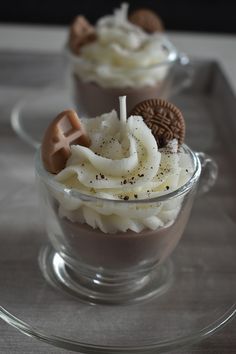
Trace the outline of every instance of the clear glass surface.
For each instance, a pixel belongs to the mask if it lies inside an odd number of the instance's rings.
[[[65,88],[62,89],[53,87],[48,87],[44,89],[33,91],[31,95],[28,95],[23,99],[16,103],[11,112],[11,126],[18,136],[30,146],[36,149],[41,143],[44,132],[50,123],[58,114],[60,112],[66,109],[72,109],[74,106]]]
[[[128,95],[127,107],[128,113],[137,104],[143,100],[155,97],[160,97],[166,99],[170,99],[170,97],[190,85],[192,80],[192,70],[189,59],[186,55],[178,51],[165,35],[161,35],[159,39],[162,47],[166,54],[166,59],[162,61],[158,60],[156,64],[144,67],[124,69],[118,66],[112,68],[112,73],[119,77],[123,77],[125,82],[126,77],[142,77],[152,77],[154,71],[157,78],[155,84],[149,85],[145,84],[141,85],[139,83],[126,86],[116,85],[115,80],[110,80],[108,85],[103,86],[94,81],[84,81],[76,72],[76,65],[81,61],[80,57],[75,55],[67,48],[65,50],[68,61],[68,66],[69,86],[71,97],[78,111],[82,110],[87,116],[94,117],[103,113],[111,111],[113,109],[119,110],[117,97],[124,95]]]
[[[189,217],[198,180],[201,173],[201,164],[197,154],[194,153],[185,145],[184,150],[191,161],[193,168],[192,176],[184,185],[174,191],[166,192],[158,197],[154,198],[124,201],[125,200],[104,199],[81,193],[75,189],[70,189],[55,181],[54,175],[47,172],[42,165],[40,150],[36,153],[36,171],[44,223],[53,250],[44,250],[40,257],[40,265],[47,280],[51,283],[63,288],[85,300],[92,302],[117,303],[141,301],[164,291],[170,286],[171,270],[170,266],[162,265],[168,256],[173,252],[181,237]],[[97,227],[92,227],[88,224],[80,221],[83,215],[92,215],[96,212],[95,223],[109,223],[115,216],[118,223],[122,223],[124,218],[128,215],[134,224],[145,217],[157,217],[161,225],[154,229],[146,228],[138,233],[128,230],[124,232],[117,230],[114,234],[105,233]]]
[[[0,223],[2,243],[5,246],[0,248],[0,256],[2,266],[0,270],[0,283],[5,285],[1,290],[1,304],[0,317],[9,324],[26,334],[56,346],[84,353],[146,353],[166,351],[195,343],[213,334],[235,316],[235,292],[232,286],[235,275],[235,224],[222,210],[220,202],[209,195],[196,200],[190,220],[179,245],[171,257],[174,267],[172,285],[164,295],[131,305],[93,305],[80,301],[64,292],[54,288],[45,281],[38,264],[38,251],[48,241],[40,219],[34,189],[22,189],[19,185],[19,190],[0,203]]]
[[[37,148],[40,144],[45,130],[49,124],[59,112],[68,109],[75,109],[81,117],[86,117],[87,115],[82,101],[77,105],[73,99],[73,89],[69,79],[67,85],[67,91],[65,88],[53,87],[49,87],[36,91],[17,102],[11,112],[11,125],[13,129],[20,138],[33,148]],[[185,87],[188,87],[192,79],[192,69],[185,56],[178,60],[184,64],[177,64],[172,67],[170,76],[166,82],[166,86],[171,87],[171,96],[176,94]],[[107,112],[114,108],[117,104],[119,95],[125,95],[124,91],[120,92],[114,92],[114,106],[106,108],[102,113]],[[156,89],[150,91],[150,98],[157,97],[158,93]],[[129,91],[127,101],[133,108]],[[140,96],[139,101],[143,100],[145,96]],[[71,75],[68,71],[67,78]],[[95,97],[93,93],[91,97]]]

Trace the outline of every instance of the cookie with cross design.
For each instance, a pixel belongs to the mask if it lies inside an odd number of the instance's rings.
[[[79,54],[82,46],[94,41],[96,38],[95,28],[92,26],[84,16],[78,15],[74,20],[70,28],[69,41],[69,45],[71,49],[75,54]]]
[[[77,144],[88,147],[90,146],[90,139],[87,134],[82,124],[75,111],[71,110],[67,110],[60,113],[51,123],[48,127],[44,135],[41,147],[41,154],[43,163],[46,170],[51,173],[56,174],[60,172],[65,166],[67,161],[71,154],[71,150],[70,146]]]
[[[184,142],[185,132],[185,122],[183,116],[181,112],[176,106],[169,102],[165,100],[161,99],[150,99],[141,102],[134,107],[130,114],[131,115],[142,116],[144,121],[151,130],[156,140],[159,147],[163,147],[167,145],[169,141],[173,139],[177,139],[180,146]]]

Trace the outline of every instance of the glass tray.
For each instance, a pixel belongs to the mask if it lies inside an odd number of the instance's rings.
[[[110,306],[89,304],[81,302],[48,285],[41,274],[38,263],[38,256],[41,248],[47,241],[40,219],[33,183],[22,184],[19,182],[12,193],[8,193],[0,202],[0,232],[1,236],[0,259],[0,270],[1,302],[0,317],[9,324],[26,334],[59,347],[84,353],[157,353],[196,343],[218,331],[235,316],[236,286],[235,282],[236,270],[236,235],[235,198],[236,194],[234,161],[235,155],[234,140],[236,129],[235,115],[236,111],[235,99],[228,84],[217,63],[209,62],[194,62],[193,66],[194,70],[194,78],[191,88],[172,98],[184,113],[187,127],[187,142],[194,150],[203,151],[209,154],[217,161],[219,168],[219,177],[215,186],[205,197],[197,199],[185,233],[171,260],[174,268],[174,278],[171,288],[163,295],[135,305]],[[14,115],[18,114],[21,130],[32,146],[37,146],[44,130],[50,119],[61,109],[69,108],[69,98],[62,89],[53,88],[39,91],[18,104],[13,110],[12,121],[14,126]]]

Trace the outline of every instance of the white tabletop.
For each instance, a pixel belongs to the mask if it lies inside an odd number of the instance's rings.
[[[169,32],[169,37],[180,51],[186,52],[189,56],[193,56],[199,58],[215,59],[221,64],[235,91],[236,91],[236,35],[203,34],[199,34],[180,32]],[[54,52],[60,51],[66,41],[67,33],[67,27],[32,26],[6,25],[0,24],[0,49],[20,50],[22,51],[26,50]]]

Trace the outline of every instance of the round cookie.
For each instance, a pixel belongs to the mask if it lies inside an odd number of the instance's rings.
[[[157,141],[158,147],[163,147],[167,145],[167,143],[173,139],[177,139],[180,146],[184,142],[185,132],[185,122],[182,114],[178,108],[172,104],[165,100],[161,99],[150,99],[141,102],[134,107],[130,114],[131,115],[135,115],[142,116],[144,121],[151,130]]]
[[[70,146],[77,144],[88,147],[90,146],[90,140],[84,129],[82,124],[77,115],[75,111],[71,110],[67,110],[60,113],[51,123],[48,127],[45,133],[42,141],[41,150],[41,155],[44,166],[47,171],[51,173],[56,174],[60,172],[65,166],[67,161],[71,154]]]
[[[132,12],[129,16],[129,21],[134,24],[140,27],[144,30],[149,33],[157,32],[161,32],[164,30],[164,26],[162,21],[160,17],[154,12],[152,10],[146,9],[139,9]]]

